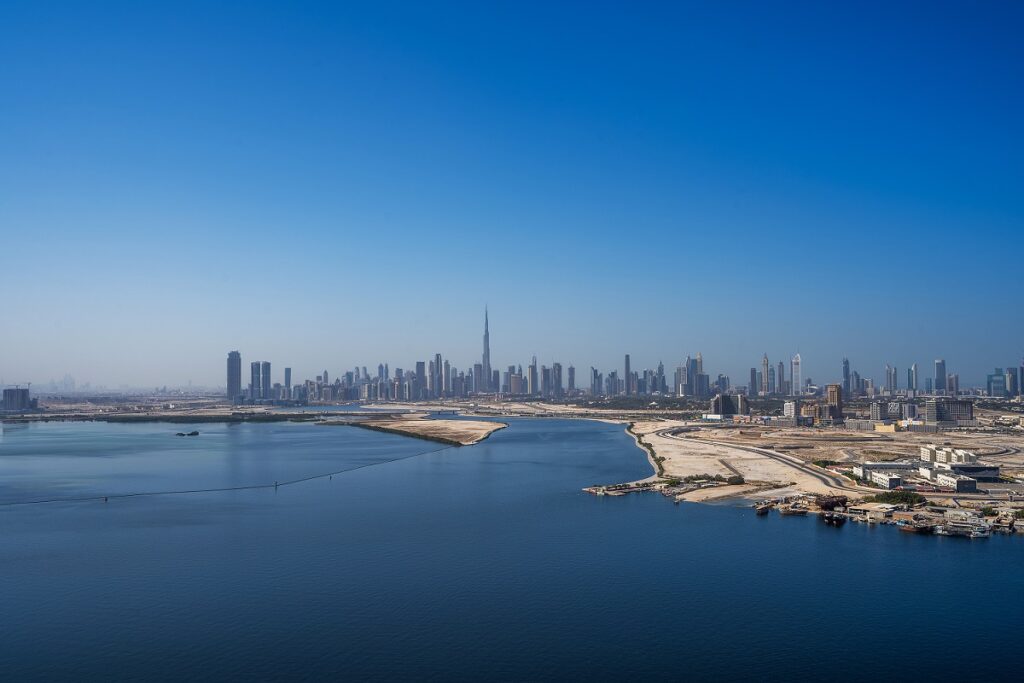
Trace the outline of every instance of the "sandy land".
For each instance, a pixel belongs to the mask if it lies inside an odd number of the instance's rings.
[[[755,494],[760,491],[764,491],[763,498],[772,497],[777,497],[779,489],[766,490],[761,484],[745,484],[743,485],[729,485],[700,489],[688,492],[677,497],[678,499],[693,502],[707,502],[729,498],[745,497]]]
[[[946,444],[974,452],[981,461],[1000,464],[1008,475],[1024,474],[1024,433],[963,432],[953,431],[938,433],[905,432],[881,433],[799,428],[770,429],[751,426],[740,429],[713,428],[700,430],[689,435],[697,439],[707,439],[743,446],[765,448],[784,453],[809,462],[824,460],[839,462],[885,461],[903,459],[917,460],[920,446],[932,443]]]
[[[756,453],[720,444],[703,442],[692,437],[700,432],[690,432],[683,435],[674,435],[663,433],[666,429],[692,427],[692,423],[667,420],[634,423],[633,430],[643,443],[652,447],[657,457],[663,458],[664,477],[685,477],[705,474],[727,476],[740,474],[747,483],[753,486],[778,486],[792,484],[804,492],[823,493],[842,493],[815,478],[793,467]],[[701,490],[687,496],[688,501],[717,496],[709,493],[706,497]],[[737,491],[721,495],[742,495],[745,491]],[[740,487],[719,487],[723,489]]]
[[[463,446],[476,444],[485,439],[497,430],[507,427],[505,423],[486,421],[460,420],[388,419],[380,419],[370,421],[349,423],[357,426]]]

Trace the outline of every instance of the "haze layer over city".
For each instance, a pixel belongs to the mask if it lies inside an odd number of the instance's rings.
[[[783,7],[745,7],[743,22],[727,5],[591,12],[541,5],[424,7],[383,3],[359,7],[97,6],[6,3],[0,13],[1,105],[0,221],[4,239],[5,311],[10,328],[32,343],[4,345],[0,366],[4,383],[47,382],[70,374],[81,384],[119,388],[221,384],[223,348],[289,364],[301,375],[383,362],[407,366],[437,351],[464,367],[477,358],[480,310],[495,311],[495,365],[526,363],[530,357],[609,369],[630,352],[637,367],[674,366],[700,350],[716,370],[737,378],[759,357],[804,357],[805,374],[831,382],[844,355],[878,382],[887,363],[901,368],[945,358],[968,384],[981,385],[992,368],[1020,360],[1024,324],[1016,310],[1020,281],[1021,169],[1020,6],[800,7],[798,23]]]

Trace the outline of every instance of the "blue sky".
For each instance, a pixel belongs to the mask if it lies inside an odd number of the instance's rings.
[[[629,351],[635,367],[671,366],[701,350],[707,367],[740,383],[765,351],[775,361],[801,350],[805,378],[835,380],[844,353],[863,374],[881,380],[886,361],[900,368],[944,356],[965,383],[981,382],[988,367],[1018,363],[1024,350],[1022,292],[1024,5],[1017,3],[565,3],[383,3],[11,3],[0,6],[0,220],[6,342],[0,350],[2,381],[42,381],[65,374],[108,386],[221,382],[226,351],[294,367],[297,377],[386,361],[406,367],[439,351],[462,368],[478,359],[483,306],[492,310],[492,356],[497,366],[538,359],[610,369]]]

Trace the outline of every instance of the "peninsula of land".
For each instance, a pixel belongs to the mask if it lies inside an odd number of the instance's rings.
[[[391,418],[337,422],[326,422],[322,424],[344,424],[384,432],[434,441],[456,446],[468,446],[481,442],[495,432],[509,426],[505,423],[491,421],[471,420],[425,419],[427,415],[419,415],[399,419]]]

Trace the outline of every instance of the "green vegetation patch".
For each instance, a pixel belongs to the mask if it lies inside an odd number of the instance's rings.
[[[887,503],[888,504],[914,506],[927,503],[927,499],[923,495],[910,491],[886,491],[870,497],[865,500],[868,502]]]

